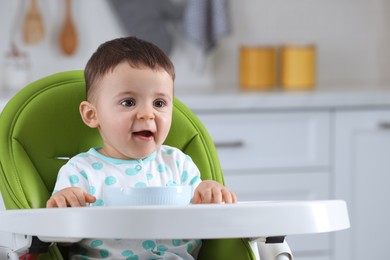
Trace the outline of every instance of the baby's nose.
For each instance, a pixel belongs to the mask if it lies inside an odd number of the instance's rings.
[[[154,119],[154,113],[153,108],[147,107],[142,107],[144,108],[140,108],[140,109],[137,116],[139,120],[140,119],[146,119],[144,120]]]

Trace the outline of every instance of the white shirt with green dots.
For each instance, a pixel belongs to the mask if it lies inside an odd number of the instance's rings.
[[[96,202],[90,206],[105,206],[103,194],[105,187],[133,187],[183,185],[191,185],[193,192],[201,181],[199,170],[188,155],[173,147],[163,145],[155,152],[143,160],[124,160],[107,157],[99,153],[97,148],[91,148],[88,152],[79,154],[72,158],[60,169],[53,193],[68,187],[80,187],[96,197]],[[138,240],[116,239],[84,239],[74,246],[71,251],[72,259],[187,259],[195,259],[201,245],[200,240]]]

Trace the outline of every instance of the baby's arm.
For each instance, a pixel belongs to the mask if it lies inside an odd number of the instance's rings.
[[[69,207],[76,207],[85,206],[87,202],[88,203],[92,203],[96,201],[96,198],[79,187],[69,187],[61,190],[53,194],[49,199],[46,204],[47,209],[48,208],[52,208],[57,207],[59,208],[71,206]]]
[[[196,189],[193,196],[192,201],[193,204],[210,203],[236,203],[237,201],[236,195],[231,191],[227,188],[215,181],[211,180],[205,180],[200,183]]]

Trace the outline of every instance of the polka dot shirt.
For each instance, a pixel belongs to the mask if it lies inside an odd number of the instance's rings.
[[[60,169],[53,193],[68,187],[80,187],[96,197],[96,201],[92,206],[105,206],[104,191],[105,187],[141,187],[158,186],[191,185],[193,193],[197,185],[201,182],[199,170],[190,158],[178,149],[173,147],[163,145],[155,152],[148,157],[141,160],[124,160],[106,157],[98,152],[98,148],[92,148],[87,152],[79,154],[72,158]],[[71,249],[71,259],[194,259],[201,245],[201,240],[139,240],[117,239],[84,239]]]

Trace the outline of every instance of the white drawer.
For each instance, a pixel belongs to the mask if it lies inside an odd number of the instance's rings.
[[[329,133],[330,129],[328,112],[303,112],[281,113],[240,112],[231,114],[221,113],[210,113],[206,114],[198,113],[197,115],[206,127],[216,145],[221,164],[223,169],[234,169],[238,170],[247,169],[266,169],[290,167],[325,167],[329,166]]]
[[[232,173],[225,169],[224,176],[226,186],[236,193],[238,200],[243,201],[281,200],[321,200],[329,198],[329,173],[325,171],[323,172],[279,172],[278,173],[272,172],[265,174],[261,174],[255,171],[246,173],[242,172]]]

